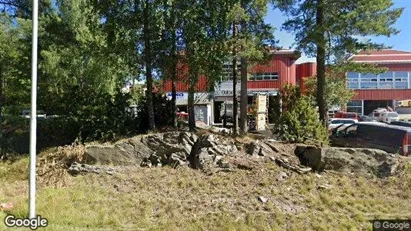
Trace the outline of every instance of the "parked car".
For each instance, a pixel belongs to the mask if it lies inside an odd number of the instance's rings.
[[[349,118],[357,120],[357,121],[361,119],[360,118],[358,114],[354,112],[338,112],[334,114],[334,118]]]
[[[31,109],[24,109],[22,112],[21,116],[25,118],[30,118],[31,116]],[[38,110],[36,114],[37,114],[37,118],[45,118],[47,117],[45,112],[41,110]]]
[[[411,128],[404,127],[375,122],[358,122],[342,129],[337,128],[332,132],[331,141],[335,146],[364,148],[374,148],[383,150],[390,153],[398,153],[404,155],[409,155],[411,150],[410,144],[411,136]]]
[[[394,121],[399,121],[399,116],[397,112],[396,112],[385,111],[380,113],[380,116],[378,121],[384,122],[386,123],[390,123]]]
[[[377,121],[376,119],[372,117],[371,113],[370,115],[361,115],[359,121],[370,122],[377,122]]]
[[[331,119],[328,126],[328,130],[330,131],[341,125],[346,124],[351,124],[358,123],[358,120],[354,119],[344,118],[335,118]]]
[[[411,127],[411,122],[399,121],[393,121],[389,124],[392,125],[394,125],[406,127]]]

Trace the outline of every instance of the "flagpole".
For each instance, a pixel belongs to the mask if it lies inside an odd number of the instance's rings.
[[[38,0],[33,0],[32,30],[32,75],[31,80],[32,84],[31,95],[31,99],[30,136],[30,168],[29,191],[29,218],[35,218],[36,214],[36,151],[36,146],[37,118],[37,62],[38,40]]]

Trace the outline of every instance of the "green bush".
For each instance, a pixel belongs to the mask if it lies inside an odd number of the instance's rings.
[[[113,140],[125,136],[135,134],[137,130],[136,121],[132,113],[128,110],[131,97],[129,94],[125,94],[119,91],[114,94],[114,96],[100,90],[91,88],[76,86],[74,86],[62,96],[62,103],[60,107],[63,106],[58,113],[68,116],[70,127],[67,129],[75,129],[78,133],[78,138],[83,142],[98,140],[104,141]]]
[[[275,125],[273,131],[281,140],[292,142],[322,145],[328,144],[328,137],[327,130],[321,122],[320,122],[317,110],[312,106],[309,98],[302,95],[297,87],[290,86],[286,85],[281,93],[282,105],[283,111],[278,121]]]
[[[137,105],[137,118],[130,108],[131,95],[118,92],[113,95],[92,88],[76,86],[67,87],[65,92],[60,95],[55,95],[56,99],[50,99],[50,103],[47,110],[58,115],[58,117],[43,119],[45,118],[37,118],[37,149],[41,150],[48,147],[59,146],[69,144],[77,139],[81,142],[98,141],[110,141],[148,131],[148,124],[147,101],[146,97],[141,97]],[[9,152],[20,153],[29,153],[30,119],[19,116],[6,116],[3,121],[3,138],[1,141],[2,147]],[[153,97],[156,127],[160,129],[172,125],[172,118],[173,108],[171,102],[162,94],[156,92]]]
[[[161,93],[153,93],[153,103],[155,124],[157,129],[164,128],[173,124],[173,117],[172,119],[173,107],[172,102],[166,98],[166,96]],[[147,99],[145,95],[139,102],[137,107],[138,113],[137,117],[138,119],[138,127],[140,132],[147,132],[149,128],[148,120],[148,116]]]

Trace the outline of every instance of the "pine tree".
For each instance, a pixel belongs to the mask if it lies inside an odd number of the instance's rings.
[[[324,97],[325,89],[325,80],[326,62],[331,63],[335,57],[339,57],[358,52],[359,49],[370,48],[381,48],[384,44],[376,44],[369,41],[363,42],[360,37],[364,36],[375,35],[389,36],[398,32],[393,25],[402,13],[403,9],[391,9],[393,4],[391,0],[379,0],[375,1],[363,0],[347,0],[343,1],[337,0],[273,0],[273,3],[281,10],[287,14],[289,18],[283,25],[284,29],[295,34],[295,38],[298,45],[297,49],[304,51],[309,56],[316,56],[317,62],[317,91],[316,98],[321,120],[325,123],[327,109]]]

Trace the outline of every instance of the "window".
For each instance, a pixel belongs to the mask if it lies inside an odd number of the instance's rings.
[[[233,78],[233,67],[232,63],[227,63],[223,65],[223,69],[222,80],[228,81],[226,80],[232,80]],[[241,64],[239,61],[237,64],[237,70],[239,74],[240,73],[241,72],[239,72],[241,68]],[[238,74],[238,76],[240,75]]]
[[[387,79],[385,79],[385,82],[380,82],[379,87],[381,89],[392,89],[393,87],[393,83],[391,78],[390,80],[392,81],[390,81]]]
[[[333,120],[332,119],[331,124],[352,124],[356,122],[353,120]]]
[[[272,72],[268,73],[253,73],[251,79],[254,80],[278,80],[279,78],[279,76],[277,72]]]
[[[392,78],[393,76],[393,72],[391,71],[387,71],[389,72],[382,73],[379,75],[381,79],[382,78]]]
[[[376,89],[377,87],[377,82],[373,81],[363,81],[362,79],[360,86],[361,89]]]
[[[395,82],[395,88],[398,89],[406,89],[408,88],[408,84],[405,80],[405,82]]]
[[[350,72],[347,74],[347,78],[350,79],[358,79],[359,75],[359,73],[355,72]]]
[[[346,128],[346,132],[348,135],[349,132],[353,132],[357,130],[357,126],[359,125],[352,125]]]
[[[408,72],[398,71],[399,72],[395,72],[395,77],[402,77],[407,78],[408,76]]]
[[[362,101],[360,100],[352,100],[348,102],[347,106],[350,107],[354,107],[352,106],[356,107],[354,106],[361,107],[362,105]]]
[[[407,89],[408,87],[408,72],[395,72],[394,87],[394,88],[399,89]]]
[[[347,112],[353,112],[358,114],[359,115],[363,114],[362,113],[362,101],[360,100],[352,100],[347,103]]]
[[[359,85],[358,86],[358,82],[359,84],[358,79],[348,79],[348,88],[351,89],[358,89]]]
[[[389,112],[388,114],[387,112],[387,117],[394,118],[398,117],[398,114],[394,112]]]

